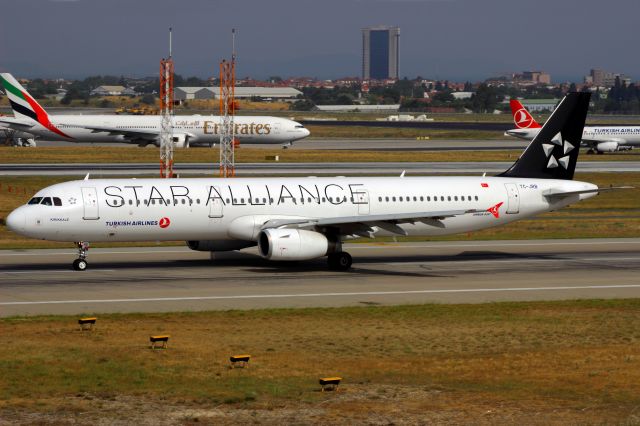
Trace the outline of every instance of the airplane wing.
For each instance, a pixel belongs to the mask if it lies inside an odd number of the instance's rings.
[[[9,127],[13,129],[29,132],[27,131],[33,127],[36,124],[32,122],[11,117],[0,116],[0,124],[6,127]]]
[[[107,133],[112,136],[116,136],[121,135],[126,139],[131,141],[132,143],[136,143],[141,140],[145,140],[151,142],[156,141],[160,136],[158,131],[152,130],[130,130],[114,127],[86,126],[85,124],[84,128],[89,130],[93,133]]]
[[[263,225],[261,229],[280,228],[305,228],[324,229],[329,228],[336,229],[343,235],[357,235],[371,237],[374,232],[373,227],[377,227],[396,234],[403,235],[407,235],[406,231],[397,224],[421,222],[438,227],[445,227],[441,221],[445,218],[480,212],[481,210],[473,210],[457,210],[377,215],[348,216],[342,217],[299,219],[276,219],[268,221]]]

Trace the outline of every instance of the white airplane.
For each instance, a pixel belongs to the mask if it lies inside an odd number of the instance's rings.
[[[585,126],[583,132],[581,145],[589,148],[587,154],[621,151],[630,150],[634,147],[640,147],[640,126]],[[505,135],[511,136],[527,140],[532,140],[537,134],[542,126],[533,118],[529,112],[518,100],[512,99],[510,105],[514,121],[517,128],[506,131]]]
[[[596,185],[572,180],[579,152],[578,148],[589,103],[589,93],[574,93],[567,95],[522,155],[506,172],[494,177],[405,177],[401,177],[263,178],[116,179],[86,179],[52,185],[37,192],[27,204],[17,208],[5,219],[9,229],[24,236],[47,240],[76,242],[80,256],[72,263],[75,270],[87,269],[87,241],[186,241],[190,249],[202,251],[228,251],[258,245],[261,257],[276,261],[299,261],[327,256],[330,268],[345,270],[352,265],[352,257],[341,249],[343,240],[359,236],[372,237],[380,235],[415,235],[430,236],[464,233],[505,224],[555,210],[594,196],[601,191]]]
[[[114,143],[130,143],[145,146],[149,144],[160,145],[161,116],[77,115],[49,115],[10,73],[1,73],[0,76],[14,113],[14,117],[0,117],[0,124],[15,130],[32,134],[38,138],[60,141]],[[240,143],[253,144],[278,144],[289,145],[295,141],[307,137],[310,133],[304,126],[297,122],[283,118],[267,116],[236,116],[234,120],[235,134]],[[219,141],[220,127],[220,116],[189,115],[189,116],[173,116],[173,141],[178,148],[200,145],[210,146]]]

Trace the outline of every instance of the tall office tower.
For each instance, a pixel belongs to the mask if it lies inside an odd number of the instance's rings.
[[[376,79],[397,79],[399,75],[399,41],[400,31],[399,27],[394,27],[381,26],[377,27],[370,27],[362,29],[363,48],[362,61],[362,76],[363,80]]]

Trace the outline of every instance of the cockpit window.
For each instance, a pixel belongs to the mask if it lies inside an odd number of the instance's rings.
[[[43,197],[33,197],[28,203],[29,205],[33,205],[40,204],[40,201],[41,203]]]
[[[42,200],[41,204],[44,205],[48,206],[52,206],[52,201],[50,197],[46,197]]]
[[[302,125],[296,125],[295,128],[304,128],[304,126]]]
[[[54,206],[62,206],[62,203],[60,198],[58,197],[53,197],[53,202]]]

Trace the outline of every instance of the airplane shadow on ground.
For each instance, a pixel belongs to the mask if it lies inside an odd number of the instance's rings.
[[[100,260],[92,261],[91,255],[88,259],[89,269],[83,272],[77,272],[78,278],[86,275],[88,279],[93,271],[116,270],[120,272],[128,271],[138,271],[148,269],[158,272],[180,269],[188,269],[195,272],[202,268],[212,272],[224,268],[236,268],[242,272],[248,272],[256,274],[274,274],[281,275],[301,273],[328,273],[332,276],[347,276],[352,275],[422,277],[447,277],[453,275],[440,273],[435,269],[428,269],[430,262],[455,262],[524,259],[559,259],[555,255],[518,254],[493,251],[468,251],[453,255],[423,254],[404,256],[356,256],[351,270],[345,272],[329,270],[325,257],[307,261],[274,262],[264,259],[254,254],[238,252],[226,253],[216,253],[213,259],[160,260],[122,261],[113,262]],[[51,271],[71,270],[71,262],[74,256],[56,263],[34,263],[5,265],[0,268],[0,281],[11,280],[11,272],[19,273],[22,277],[29,271],[38,272],[40,278],[42,272]],[[426,268],[420,272],[401,270],[402,263],[423,263]],[[167,279],[176,279],[175,275],[170,273]],[[372,265],[381,265],[373,270]],[[317,277],[329,278],[326,274]],[[393,263],[398,263],[400,267],[394,267]],[[153,274],[155,279],[161,278]],[[181,278],[189,279],[188,275]]]

